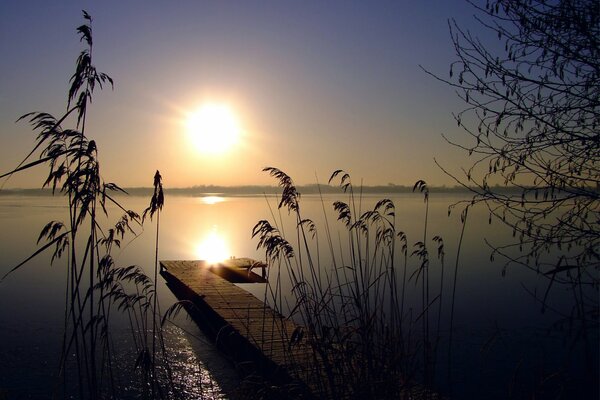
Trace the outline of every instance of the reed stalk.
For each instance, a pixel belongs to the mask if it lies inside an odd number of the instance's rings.
[[[457,248],[453,280],[452,294],[451,298],[449,331],[448,346],[448,364],[447,368],[448,378],[448,382],[450,393],[452,393],[452,370],[451,366],[452,358],[452,349],[454,325],[454,316],[455,306],[456,292],[460,255],[462,247],[464,235],[466,227],[469,207],[467,205],[461,213],[461,224],[462,226]]]
[[[157,341],[162,341],[162,331],[157,323],[159,307],[156,293],[159,219],[157,214],[157,233],[154,282],[137,266],[120,267],[116,265],[112,255],[113,247],[119,247],[126,235],[138,235],[133,228],[142,227],[143,219],[135,212],[125,208],[113,197],[113,193],[127,193],[116,184],[104,182],[100,173],[96,143],[87,136],[88,107],[96,88],[114,84],[110,76],[97,71],[93,63],[92,18],[85,10],[82,15],[86,23],[76,28],[84,47],[77,59],[75,73],[71,76],[66,112],[58,118],[43,112],[25,114],[18,120],[27,120],[38,133],[35,146],[13,170],[1,175],[0,179],[40,165],[47,165],[48,175],[42,186],[51,188],[54,195],[63,195],[68,205],[68,222],[51,221],[42,229],[38,241],[40,248],[8,272],[2,279],[18,270],[30,260],[49,249],[53,249],[51,263],[66,255],[66,282],[64,316],[64,333],[62,337],[62,354],[59,365],[59,376],[63,383],[62,390],[65,397],[76,395],[82,399],[115,399],[123,397],[123,388],[116,377],[110,321],[113,309],[120,310],[128,316],[137,359],[135,363],[140,378],[139,387],[143,398],[165,398],[167,392],[162,389],[165,381],[158,373]],[[124,212],[113,227],[101,227],[99,216],[111,217],[107,208],[109,203]],[[162,208],[162,186],[158,170],[155,179],[155,196],[151,202],[150,215]],[[75,129],[63,128],[65,124],[73,122]],[[70,367],[74,355],[75,369]],[[55,397],[60,390],[58,384],[55,389]],[[161,363],[165,363],[166,357],[161,357]],[[149,320],[153,326],[149,331]]]
[[[264,169],[279,182],[282,192],[277,209],[287,211],[294,223],[293,244],[286,239],[281,213],[274,224],[265,220],[260,221],[253,227],[253,237],[258,239],[258,249],[263,247],[269,268],[269,283],[265,289],[266,299],[276,310],[295,320],[300,326],[291,338],[281,338],[290,342],[288,357],[293,359],[299,355],[293,351],[298,346],[309,351],[313,368],[298,374],[299,381],[311,382],[321,398],[401,398],[409,395],[415,386],[418,369],[423,371],[422,383],[432,384],[431,374],[433,358],[429,348],[430,327],[428,323],[429,293],[427,248],[423,242],[417,242],[415,255],[420,261],[420,266],[411,276],[421,280],[422,310],[416,318],[405,308],[409,258],[406,234],[397,230],[395,204],[390,199],[382,199],[371,209],[363,211],[362,194],[356,195],[349,175],[340,170],[334,172],[328,182],[337,181],[348,202],[334,201],[333,209],[341,226],[336,235],[328,220],[324,202],[322,207],[325,218],[324,235],[319,237],[319,227],[302,212],[300,196],[291,178],[281,170],[272,167]],[[289,280],[292,290],[291,297],[283,298],[283,279]],[[415,343],[419,343],[424,352],[421,362],[417,362],[414,351]],[[396,245],[400,246],[403,265],[399,269],[396,264]],[[438,305],[437,337],[440,333],[442,308]],[[413,328],[418,322],[422,329],[420,337],[415,337]],[[325,248],[330,254],[324,257],[319,253]],[[441,302],[440,292],[433,300]],[[326,246],[319,245],[319,240],[325,240]],[[285,301],[291,301],[292,305],[287,307]],[[424,181],[420,188],[426,191]]]

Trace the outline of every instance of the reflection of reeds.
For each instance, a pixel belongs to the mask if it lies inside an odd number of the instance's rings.
[[[413,255],[419,257],[420,265],[412,274],[407,275],[408,265],[407,236],[396,228],[395,204],[390,199],[382,199],[371,209],[362,212],[362,199],[355,192],[349,175],[341,171],[335,171],[328,182],[337,180],[348,201],[335,201],[332,206],[344,228],[338,236],[340,250],[336,250],[334,232],[325,215],[325,239],[328,257],[323,257],[319,239],[319,232],[314,222],[302,214],[300,196],[290,177],[277,168],[265,168],[277,180],[283,191],[278,206],[287,210],[295,221],[294,246],[284,235],[282,221],[276,226],[265,220],[257,222],[253,230],[253,237],[258,237],[258,247],[264,248],[269,266],[269,286],[266,293],[267,301],[282,313],[287,312],[302,326],[289,339],[291,357],[297,356],[292,349],[296,346],[308,346],[311,368],[298,373],[301,380],[311,383],[321,396],[329,398],[400,398],[409,394],[416,380],[422,380],[428,387],[433,387],[433,371],[440,332],[441,308],[441,292],[431,301],[428,269],[429,261],[427,250],[427,207],[426,211],[424,239],[416,244]],[[408,275],[417,282],[421,280],[422,310],[414,315],[412,309],[406,310],[406,284]],[[435,301],[439,301],[436,345],[432,347],[430,341],[429,310]],[[283,268],[291,281],[293,304],[286,306],[279,268]],[[425,183],[421,180],[415,187],[423,191],[427,204],[428,192]],[[397,244],[401,250],[402,265],[397,265],[396,252]],[[440,259],[444,258],[441,237],[434,240],[440,245]],[[414,328],[417,323],[421,324],[421,335],[416,337]],[[418,357],[417,347],[422,347],[422,359]]]
[[[140,380],[138,386],[143,397],[162,398],[173,390],[161,384],[157,368],[169,369],[156,358],[156,341],[162,342],[162,334],[157,322],[156,270],[154,283],[138,266],[116,267],[112,252],[128,234],[135,234],[134,228],[142,225],[142,219],[138,214],[125,208],[111,196],[113,192],[125,192],[115,184],[103,182],[100,174],[96,143],[86,137],[86,120],[94,89],[113,82],[108,75],[98,72],[92,64],[92,18],[84,11],[85,24],[76,29],[86,46],[77,59],[76,70],[71,79],[66,113],[58,119],[47,113],[29,113],[19,119],[27,119],[39,134],[34,148],[16,168],[3,177],[44,164],[48,166],[49,172],[44,185],[65,196],[68,203],[69,217],[68,222],[51,221],[42,229],[38,241],[43,243],[37,251],[9,272],[14,272],[34,257],[48,249],[53,249],[51,263],[65,256],[67,266],[62,355],[60,362],[60,374],[63,378],[65,396],[76,396],[81,399],[120,398],[123,390],[132,385],[131,376],[117,376],[115,361],[116,356],[110,329],[114,311],[123,311],[129,320],[136,355],[133,365]],[[110,229],[101,228],[99,216],[108,216],[107,204],[117,206],[124,213]],[[157,190],[148,210],[151,216],[162,207],[162,187],[158,171],[154,181]],[[75,129],[65,129],[61,126],[74,119]],[[74,366],[76,371],[75,383],[70,372]],[[32,161],[31,157],[39,151],[39,159]]]

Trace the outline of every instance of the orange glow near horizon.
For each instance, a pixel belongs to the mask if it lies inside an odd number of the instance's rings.
[[[240,129],[238,118],[228,105],[213,103],[206,103],[196,110],[188,114],[186,120],[186,127],[188,135],[190,141],[200,153],[205,154],[219,155],[228,151],[238,142],[240,134]]]

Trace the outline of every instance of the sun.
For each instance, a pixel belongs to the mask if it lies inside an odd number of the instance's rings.
[[[206,154],[218,154],[226,152],[236,144],[239,138],[240,132],[238,121],[235,115],[228,106],[220,104],[210,103],[202,106],[198,109],[188,115],[186,123],[187,130],[190,140],[199,152]]]

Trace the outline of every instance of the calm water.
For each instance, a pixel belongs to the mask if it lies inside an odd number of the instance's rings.
[[[500,224],[488,225],[485,211],[475,209],[469,216],[458,278],[452,370],[452,385],[455,398],[507,398],[510,392],[519,397],[538,385],[551,373],[566,368],[574,378],[584,374],[583,345],[571,346],[565,333],[549,327],[561,318],[554,312],[540,313],[540,305],[529,292],[543,293],[548,282],[527,270],[516,266],[509,268],[505,277],[501,276],[502,260],[489,261],[490,250],[483,238],[501,244],[511,241],[511,233]],[[9,392],[9,398],[46,398],[55,384],[61,335],[65,272],[61,260],[50,268],[47,257],[40,256],[0,283],[0,392]],[[207,250],[219,249],[227,255],[264,259],[264,252],[256,249],[256,240],[251,239],[251,229],[259,219],[271,219],[277,202],[271,198],[270,207],[264,196],[226,197],[213,196],[199,197],[167,196],[164,210],[161,216],[160,259],[194,259],[211,257]],[[218,355],[195,325],[181,316],[167,330],[168,348],[176,361],[176,377],[185,389],[187,398],[196,398],[202,393],[218,398],[228,396],[239,380],[232,366]],[[33,251],[40,229],[50,220],[63,219],[67,211],[61,198],[0,196],[0,273],[3,274]],[[459,215],[447,216],[447,205],[460,199],[459,194],[431,194],[430,202],[429,237],[440,235],[444,238],[448,273],[453,270],[455,253],[460,232]],[[421,196],[409,194],[391,196],[397,208],[397,222],[399,229],[407,232],[410,244],[422,239],[425,207]],[[136,240],[125,243],[116,260],[119,265],[137,264],[151,273],[154,254],[154,230],[149,224]],[[318,227],[324,224],[322,201],[316,196],[302,196],[303,216],[312,218]],[[558,286],[551,291],[550,302],[556,310],[567,315],[571,312],[571,295],[568,289]],[[122,197],[125,206],[141,213],[150,199],[139,197]],[[176,300],[160,279],[159,295],[163,310]],[[598,374],[598,345],[596,328],[595,336],[587,350],[593,359],[593,374]],[[373,206],[382,196],[365,195],[362,210]],[[327,195],[324,201],[327,210],[340,196]],[[440,379],[441,390],[448,390],[446,375]],[[328,219],[336,231],[334,213],[328,211]],[[597,385],[587,388],[589,396],[597,395]],[[258,295],[263,291],[259,285],[247,288]],[[285,231],[292,233],[292,222],[283,222]],[[447,274],[445,290],[449,293],[451,276]],[[114,223],[121,213],[111,210]],[[574,380],[573,387],[581,387],[581,382]],[[440,362],[445,366],[448,361],[441,357]],[[127,340],[123,325],[123,342]],[[435,277],[431,284],[438,286]]]

